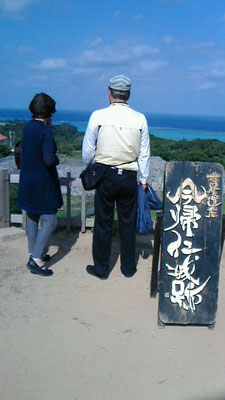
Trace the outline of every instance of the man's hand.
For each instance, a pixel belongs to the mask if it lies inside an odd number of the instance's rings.
[[[147,184],[143,184],[140,182],[138,182],[138,186],[139,185],[141,184],[145,192],[146,187],[147,189]]]

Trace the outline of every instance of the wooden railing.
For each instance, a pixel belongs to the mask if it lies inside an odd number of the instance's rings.
[[[85,232],[86,228],[94,226],[94,218],[86,218],[86,193],[83,188],[80,179],[76,179],[71,177],[71,173],[69,171],[66,177],[60,177],[60,186],[66,186],[66,217],[62,217],[58,218],[58,222],[59,226],[66,226],[68,232],[70,231],[72,226],[77,226],[81,228],[81,232]],[[9,185],[12,184],[19,183],[19,174],[9,174],[8,170],[0,170],[0,228],[8,227],[12,224],[21,224],[25,229],[26,223],[26,213],[24,212],[21,214],[10,214],[10,206],[9,189]],[[80,189],[81,193],[81,217],[79,218],[71,217],[71,187],[76,187]]]

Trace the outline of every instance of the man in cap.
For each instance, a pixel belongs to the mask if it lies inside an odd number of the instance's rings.
[[[125,277],[131,277],[136,273],[135,250],[136,220],[137,204],[137,171],[139,175],[139,182],[145,188],[149,172],[150,154],[149,133],[146,119],[144,115],[133,110],[127,103],[129,99],[131,83],[130,79],[120,74],[111,79],[108,86],[109,107],[93,112],[90,118],[82,145],[82,157],[84,163],[97,162],[106,166],[106,171],[103,179],[98,186],[95,195],[95,220],[92,249],[94,265],[87,265],[87,273],[102,279],[107,279],[109,272],[109,262],[111,250],[112,234],[114,215],[114,206],[116,202],[121,244],[121,271]]]

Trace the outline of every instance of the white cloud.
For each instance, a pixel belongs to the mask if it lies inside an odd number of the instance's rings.
[[[164,1],[166,3],[171,4],[169,3],[174,4],[172,3],[182,4],[186,3],[188,0],[161,0]]]
[[[59,70],[66,69],[68,66],[66,60],[61,58],[53,58],[51,59],[46,59],[42,60],[39,64],[32,64],[32,67],[36,69],[43,70]]]
[[[84,52],[81,58],[81,63],[87,66],[87,64],[98,65],[105,65],[120,64],[125,62],[128,60],[128,56],[126,52],[127,51],[121,52],[116,52],[114,51],[116,50],[111,47],[105,47],[105,48],[98,50],[92,50],[84,51]]]
[[[29,6],[35,0],[2,0],[0,5],[0,9],[6,12],[11,13],[20,11]]]
[[[149,45],[145,44],[141,45],[133,46],[132,53],[135,57],[141,58],[139,57],[144,57],[152,55],[159,53],[159,49],[157,48],[150,47]]]
[[[24,19],[25,14],[28,9],[33,5],[39,5],[42,12],[46,14],[47,13],[58,14],[64,12],[68,12],[70,13],[74,11],[75,7],[73,1],[61,0],[4,0],[0,0],[0,16],[1,16],[15,20],[19,20]]]
[[[214,63],[208,68],[207,75],[217,79],[224,79],[225,77],[225,61],[218,61]]]
[[[190,70],[193,71],[194,75],[193,74],[194,78],[209,78],[220,79],[224,80],[225,76],[225,60],[220,60],[222,61],[217,61],[211,64],[206,65],[202,65],[194,66],[190,67]]]
[[[165,61],[158,59],[159,50],[146,43],[138,44],[130,40],[120,42],[113,46],[101,46],[100,40],[98,47],[85,49],[80,55],[78,54],[72,58],[48,58],[41,60],[37,63],[29,66],[33,71],[39,71],[41,76],[48,76],[48,79],[52,81],[52,84],[62,84],[63,81],[72,87],[76,82],[84,78],[92,80],[91,78],[107,81],[111,75],[122,74],[133,77],[131,75],[138,77],[147,76],[161,70],[168,65]],[[96,43],[99,41],[96,39]]]
[[[87,50],[82,55],[80,60],[82,64],[87,66],[88,64],[93,65],[103,65],[101,66],[110,65],[117,65],[119,66],[124,65],[128,65],[138,61],[140,59],[153,56],[159,53],[158,48],[152,47],[147,44],[134,45],[134,44],[128,41],[124,41],[116,44],[115,46],[111,46],[103,47],[97,49]]]
[[[144,15],[142,14],[138,14],[133,16],[133,20],[136,21],[136,22],[144,19]]]
[[[90,67],[86,68],[87,67],[74,66],[76,67],[72,67],[70,71],[72,77],[73,76],[87,76],[96,75],[99,71],[99,69],[95,67],[94,68]]]
[[[41,11],[46,14],[47,13],[55,14],[70,13],[74,12],[75,9],[76,11],[76,2],[72,0],[40,0],[42,4],[41,5]]]
[[[20,19],[22,16],[24,11],[28,8],[33,4],[37,3],[40,0],[1,0],[0,5],[0,14],[3,16],[14,19]]]
[[[118,10],[116,10],[113,15],[114,18],[116,19],[120,17],[121,15],[120,11]]]
[[[194,48],[197,49],[204,49],[213,48],[215,46],[214,42],[210,41],[206,42],[205,42],[194,45]]]
[[[28,80],[33,81],[47,81],[48,79],[49,78],[45,75],[32,75],[32,77],[28,78]]]
[[[199,86],[198,89],[204,91],[214,89],[217,85],[214,83],[213,82],[205,81],[206,82],[202,82]]]
[[[152,60],[146,61],[147,60],[142,60],[135,66],[134,67],[133,72],[136,75],[142,76],[142,75],[150,73],[148,72],[153,72],[161,70],[167,67],[167,62],[160,60],[150,61]]]
[[[164,43],[168,45],[172,44],[175,40],[175,38],[171,36],[168,36],[164,38],[163,41]]]
[[[206,65],[200,65],[192,67],[189,69],[193,72],[190,78],[196,81],[198,85],[198,90],[204,91],[209,90],[220,87],[224,87],[225,85],[225,61],[216,61],[216,62]]]
[[[35,52],[35,48],[32,46],[27,45],[27,46],[22,45],[18,47],[17,50],[18,54],[23,55],[30,55],[34,53]]]
[[[11,45],[5,44],[3,44],[0,46],[1,50],[9,52],[7,51],[11,51],[12,48]]]
[[[102,38],[98,38],[92,41],[87,41],[83,44],[88,47],[92,47],[94,48],[100,45],[100,43],[101,45],[103,41]]]

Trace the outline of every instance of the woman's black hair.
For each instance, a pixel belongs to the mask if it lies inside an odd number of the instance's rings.
[[[56,103],[51,97],[44,93],[39,93],[41,94],[36,94],[32,100],[29,106],[29,109],[32,114],[33,119],[38,118],[42,118],[47,119],[51,117],[51,115],[55,113],[56,109],[55,107]]]

